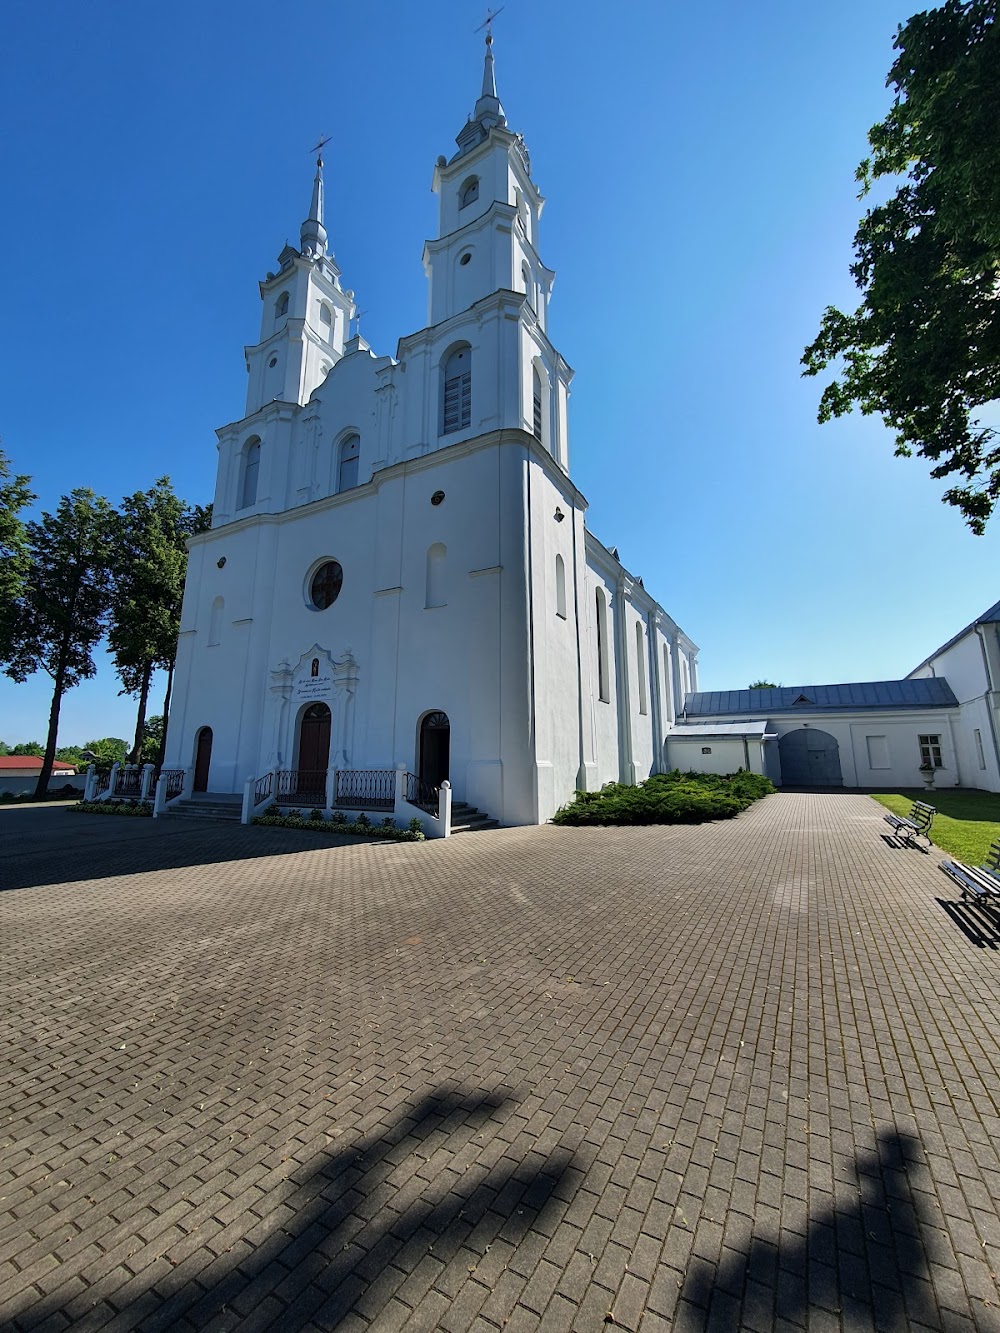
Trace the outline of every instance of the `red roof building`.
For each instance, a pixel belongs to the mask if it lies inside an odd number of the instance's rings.
[[[0,756],[0,775],[25,776],[40,773],[43,763],[43,758],[36,756],[12,756]],[[52,771],[53,775],[76,774],[76,765],[56,760],[53,764]]]

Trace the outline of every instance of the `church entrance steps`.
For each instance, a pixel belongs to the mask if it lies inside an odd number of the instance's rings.
[[[242,796],[237,793],[195,793],[189,798],[179,800],[171,804],[166,816],[200,820],[207,819],[240,822],[242,808]]]
[[[499,821],[481,812],[476,808],[465,803],[455,801],[452,806],[451,834],[467,833],[500,827]]]

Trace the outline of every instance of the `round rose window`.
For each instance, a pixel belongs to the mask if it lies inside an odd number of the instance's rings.
[[[330,561],[321,565],[313,576],[310,587],[310,598],[313,606],[320,610],[326,609],[335,602],[341,591],[343,579],[342,567],[335,561]]]

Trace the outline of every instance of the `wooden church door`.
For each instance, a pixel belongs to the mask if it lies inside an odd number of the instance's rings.
[[[322,703],[315,703],[306,710],[301,720],[298,769],[300,773],[326,773],[329,763],[329,756],[331,733],[331,713],[329,707]]]
[[[193,788],[194,792],[207,792],[209,779],[213,735],[211,727],[202,727],[198,733]]]

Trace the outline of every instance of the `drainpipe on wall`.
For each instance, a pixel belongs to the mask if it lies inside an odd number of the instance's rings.
[[[975,629],[980,642],[987,688],[986,701],[987,713],[993,745],[993,752],[998,774],[1000,777],[1000,745],[998,741],[992,698],[993,684],[989,660],[985,642],[984,627],[976,624]]]

